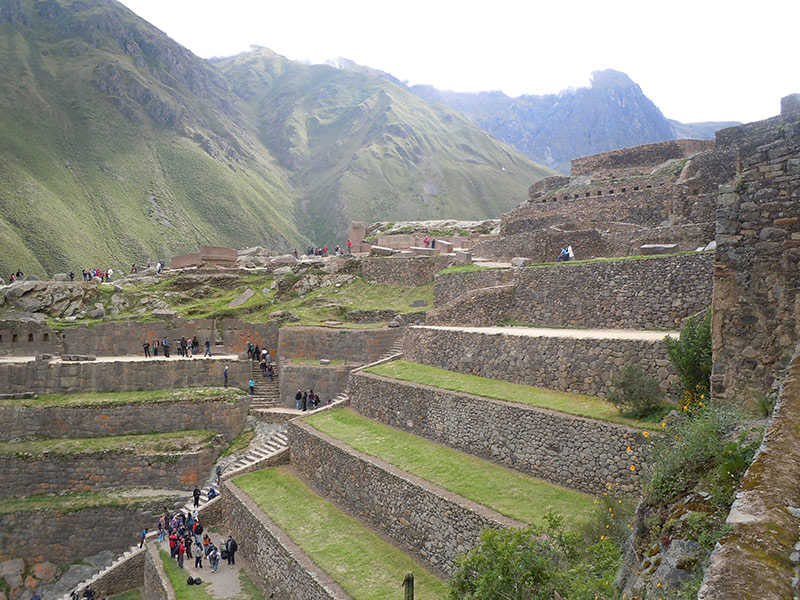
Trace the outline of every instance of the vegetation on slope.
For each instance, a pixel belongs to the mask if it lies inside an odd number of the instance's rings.
[[[162,433],[133,434],[113,436],[73,438],[51,438],[12,442],[0,442],[0,454],[38,454],[44,452],[55,454],[71,454],[106,451],[141,454],[160,454],[185,452],[201,448],[212,444],[217,434],[213,431],[187,430],[174,432]]]

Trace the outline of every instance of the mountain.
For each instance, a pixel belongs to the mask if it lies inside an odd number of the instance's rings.
[[[93,266],[121,268],[130,263],[193,251],[199,243],[244,247],[258,244],[280,250],[342,241],[349,219],[481,218],[498,215],[523,200],[530,183],[551,172],[489,136],[454,110],[427,103],[378,73],[344,71],[327,66],[298,64],[263,49],[214,63],[199,58],[114,0],[0,0],[0,231],[0,274],[16,269],[41,274]]]
[[[675,120],[669,119],[669,123],[672,125],[678,139],[713,139],[716,132],[721,129],[740,125],[743,123],[736,121],[712,122],[682,123]]]
[[[557,94],[539,96],[525,95],[513,98],[499,92],[462,93],[438,90],[430,86],[417,85],[410,88],[413,93],[431,102],[441,103],[465,114],[483,129],[514,147],[530,158],[564,173],[568,173],[572,158],[648,143],[677,138],[676,128],[644,94],[639,86],[623,73],[609,69],[592,73],[591,86],[563,91]],[[700,126],[680,131],[693,137],[713,137],[714,123],[709,123],[705,129]]]

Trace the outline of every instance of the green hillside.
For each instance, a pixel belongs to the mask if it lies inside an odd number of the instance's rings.
[[[446,216],[467,219],[494,218],[526,199],[529,184],[553,172],[536,164],[474,126],[467,118],[444,106],[427,103],[399,85],[367,72],[344,71],[324,65],[307,65],[290,61],[264,48],[217,62],[259,123],[259,138],[289,171],[300,196],[308,230],[326,239],[344,231],[350,220],[376,221],[439,218]]]
[[[0,236],[0,276],[17,269],[41,275],[96,266],[123,270],[132,262],[163,258],[194,250],[198,244],[257,245],[284,251],[311,241],[332,245],[342,240],[350,219],[380,220],[495,217],[524,199],[528,185],[548,172],[492,138],[449,109],[433,106],[379,76],[291,62],[264,49],[212,64],[196,56],[113,0],[4,0],[0,5]]]

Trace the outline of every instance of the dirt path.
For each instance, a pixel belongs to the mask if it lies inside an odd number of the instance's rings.
[[[129,362],[144,361],[148,362],[161,361],[210,360],[238,360],[238,356],[229,354],[215,354],[211,357],[204,357],[200,354],[190,358],[182,357],[173,352],[169,359],[162,356],[146,358],[142,355],[106,356],[97,356],[95,360],[90,362],[108,363],[111,362]],[[9,363],[21,363],[34,361],[36,356],[5,356],[0,358],[0,362]],[[62,361],[58,358],[53,358],[51,363],[67,362]]]
[[[412,326],[417,328],[472,332],[470,333],[500,334],[533,337],[544,337],[582,339],[609,339],[630,340],[661,341],[666,335],[677,339],[680,333],[676,331],[654,331],[614,329],[582,329],[523,327],[468,327],[446,326],[427,326]]]

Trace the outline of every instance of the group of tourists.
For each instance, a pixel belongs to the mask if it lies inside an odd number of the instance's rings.
[[[313,410],[319,407],[321,403],[319,395],[315,394],[312,388],[306,392],[298,389],[295,395],[296,405],[296,409],[304,411]],[[329,399],[327,403],[329,405],[333,402]]]
[[[143,351],[145,357],[158,357],[160,349],[165,358],[169,358],[171,344],[169,338],[165,337],[162,342],[155,338],[152,342],[148,340],[143,340]],[[175,340],[175,346],[179,356],[188,358],[192,358],[199,353],[200,344],[196,335],[189,339],[183,336],[179,340]],[[213,356],[210,349],[211,345],[210,339],[207,338],[204,343],[205,349],[203,356]]]
[[[171,516],[167,509],[158,520],[158,542],[167,541],[170,549],[170,558],[176,561],[180,569],[184,568],[184,559],[194,559],[194,568],[203,569],[203,557],[207,560],[213,574],[217,571],[221,560],[226,560],[228,565],[235,566],[235,555],[238,550],[238,545],[232,536],[216,545],[212,541],[208,533],[200,522],[197,510],[184,514],[180,511]],[[218,495],[214,487],[210,486],[208,494],[210,499]],[[196,507],[197,508],[200,490],[196,487],[194,493]],[[146,534],[144,529],[143,538]]]
[[[18,272],[13,273],[13,272],[10,274],[9,281],[11,283],[20,279],[24,276],[24,273],[20,270],[16,271]]]
[[[323,245],[323,247],[318,247],[311,245],[307,247],[306,256],[323,256],[321,257],[329,256],[329,249],[327,245]],[[332,256],[341,256],[345,254],[345,250],[338,245],[336,245],[332,252]],[[349,255],[352,251],[352,240],[348,239],[347,242],[347,252]],[[296,259],[300,257],[297,249],[295,248],[292,253]]]
[[[162,272],[165,267],[165,263],[162,259],[156,262],[156,273],[159,274]],[[137,274],[139,269],[135,263],[131,264],[130,274]],[[152,268],[152,262],[149,258],[146,263],[146,269]]]
[[[83,281],[92,281],[95,277],[99,278],[103,282],[112,282],[113,280],[114,271],[112,268],[102,269],[92,268],[94,269],[82,269]],[[70,280],[74,280],[74,275],[71,271],[70,276]]]
[[[254,361],[258,362],[261,370],[262,376],[269,379],[269,381],[273,381],[275,373],[275,365],[270,353],[266,348],[262,348],[257,344],[253,344],[249,339],[247,342],[247,356],[248,360]]]

